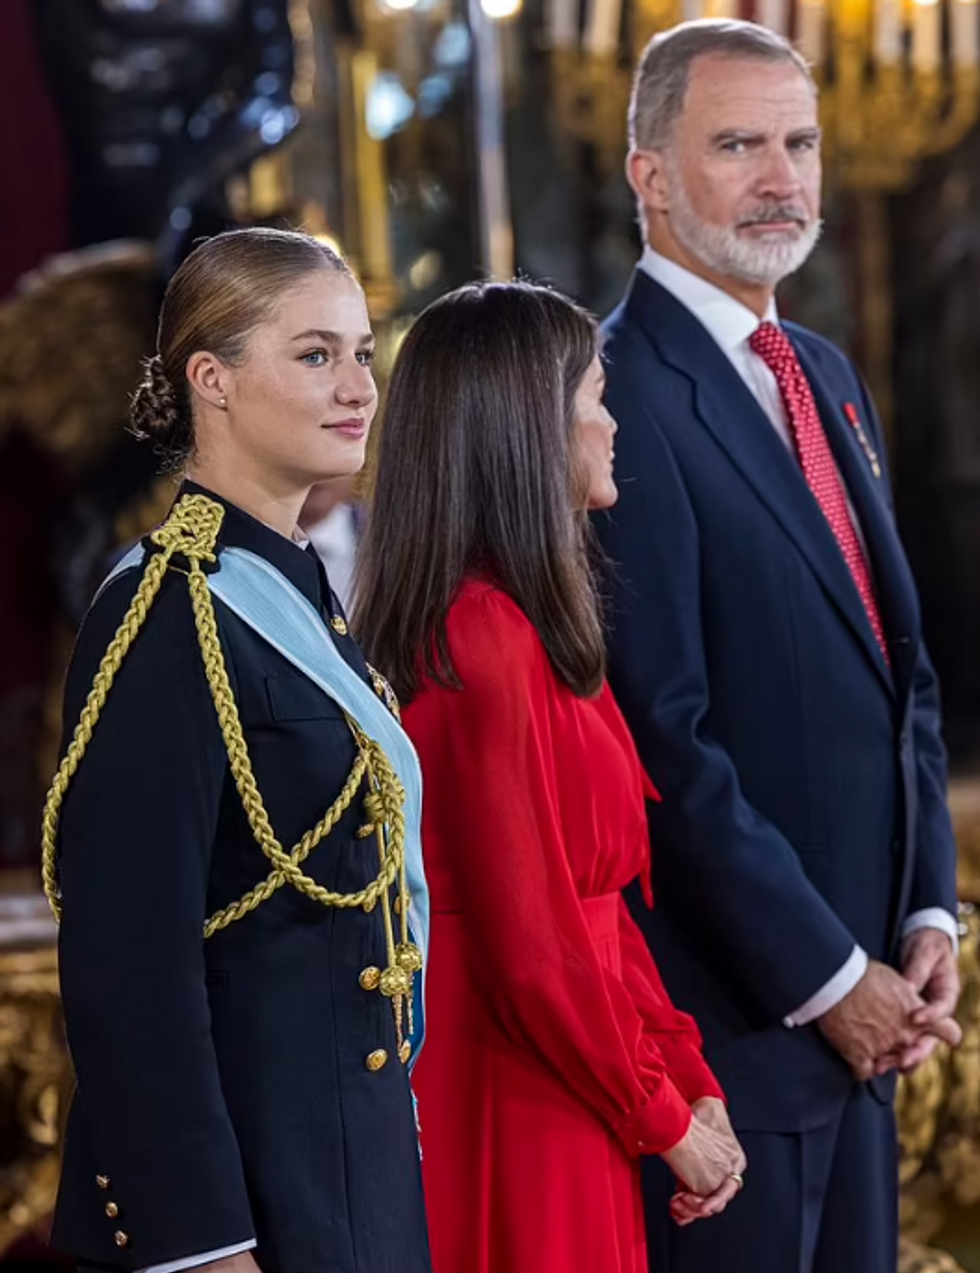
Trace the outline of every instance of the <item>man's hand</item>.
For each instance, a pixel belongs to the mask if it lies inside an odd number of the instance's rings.
[[[872,959],[864,976],[850,993],[817,1021],[825,1037],[851,1067],[856,1077],[864,1081],[874,1076],[879,1058],[905,1053],[918,1042],[923,1029],[914,1025],[913,1016],[926,1008],[926,1003],[909,980],[880,962]]]
[[[891,1052],[877,1059],[876,1072],[882,1074],[895,1067],[904,1073],[910,1072],[926,1061],[940,1039],[953,1047],[961,1040],[961,1031],[952,1016],[959,998],[960,982],[956,955],[948,935],[939,929],[924,928],[915,931],[905,940],[902,950],[902,976],[919,994],[925,1005],[913,1014],[912,1024],[922,1032],[916,1042],[909,1047]]]

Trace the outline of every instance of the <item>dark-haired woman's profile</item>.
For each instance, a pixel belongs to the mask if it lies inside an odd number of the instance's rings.
[[[419,848],[420,782],[416,754],[386,703],[391,691],[365,663],[317,557],[296,535],[297,519],[313,483],[358,471],[376,406],[372,336],[362,290],[340,258],[305,234],[254,229],[217,236],[198,247],[175,273],[162,306],[157,349],[133,403],[134,427],[186,473],[170,516],[111,574],[84,621],[66,683],[65,752],[44,812],[45,885],[60,922],[60,969],[67,1034],[77,1077],[52,1240],[88,1268],[225,1273],[430,1273],[409,1063],[420,1030],[415,991],[427,937],[427,898]]]
[[[649,868],[643,775],[631,738],[605,683],[602,630],[588,562],[587,509],[613,504],[613,422],[601,404],[603,378],[593,321],[569,300],[531,284],[482,284],[465,288],[433,304],[411,328],[396,361],[381,439],[375,497],[355,607],[357,628],[370,658],[383,666],[406,705],[405,724],[419,751],[427,789],[423,823],[433,916],[427,1043],[415,1076],[422,1130],[423,1164],[435,1273],[647,1273],[638,1156],[660,1153],[683,1182],[673,1203],[675,1219],[685,1224],[722,1209],[738,1189],[744,1162],[693,1022],[673,1008],[618,890]]]

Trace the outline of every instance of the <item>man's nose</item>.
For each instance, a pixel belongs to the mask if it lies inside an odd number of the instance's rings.
[[[764,167],[760,175],[760,187],[764,193],[781,197],[788,197],[799,193],[801,181],[792,157],[784,146],[774,146],[766,152]]]

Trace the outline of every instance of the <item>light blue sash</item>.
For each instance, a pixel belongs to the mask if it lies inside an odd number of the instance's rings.
[[[337,649],[315,607],[268,561],[244,549],[227,546],[220,551],[218,571],[206,575],[210,591],[341,707],[386,754],[405,790],[405,852],[407,883],[411,896],[409,919],[413,938],[427,959],[429,930],[429,900],[421,849],[421,816],[422,778],[417,754],[407,734],[378,696],[347,663]],[[140,544],[124,556],[103,583],[101,590],[123,571],[141,565],[146,553]],[[421,995],[417,997],[413,1060],[421,1043],[423,1013]]]

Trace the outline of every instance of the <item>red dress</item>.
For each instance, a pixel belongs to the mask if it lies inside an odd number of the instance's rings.
[[[423,835],[432,908],[425,1042],[415,1073],[434,1273],[647,1273],[638,1155],[671,1148],[688,1129],[691,1101],[722,1094],[701,1055],[694,1021],[672,1007],[644,941],[618,894],[621,887],[649,870],[643,772],[625,724],[607,686],[596,699],[579,699],[555,677],[536,631],[512,599],[485,582],[466,583],[448,615],[451,660],[465,688],[458,692],[427,684],[404,712],[405,725],[420,753],[425,785]]]

